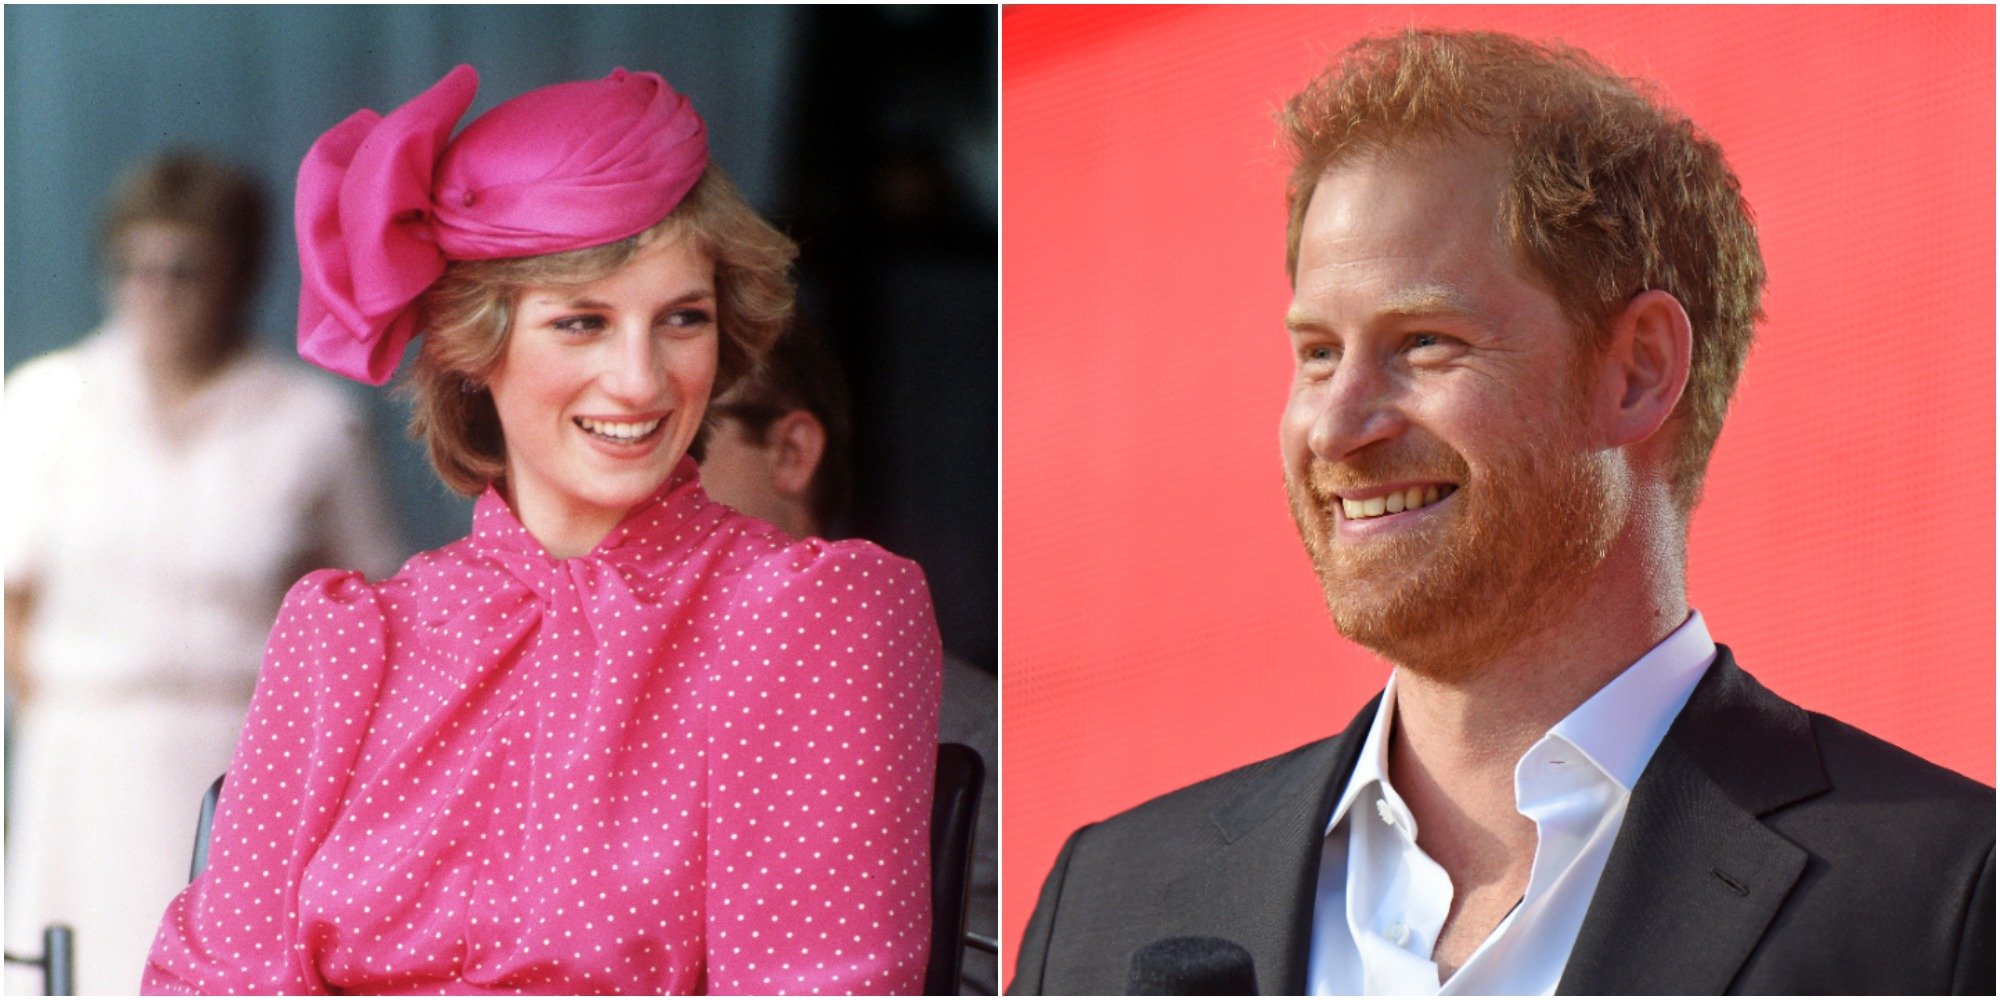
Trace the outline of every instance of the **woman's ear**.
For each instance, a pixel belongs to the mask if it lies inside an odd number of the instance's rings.
[[[1610,445],[1617,446],[1635,444],[1651,438],[1673,414],[1686,387],[1690,371],[1692,341],[1691,324],[1683,307],[1672,294],[1659,290],[1648,290],[1634,297],[1613,320],[1610,343],[1606,347],[1600,370],[1601,384],[1608,389]]]
[[[772,423],[766,432],[766,446],[771,452],[772,484],[776,492],[789,497],[805,497],[809,492],[825,451],[826,431],[820,421],[808,410],[796,409],[787,412]]]

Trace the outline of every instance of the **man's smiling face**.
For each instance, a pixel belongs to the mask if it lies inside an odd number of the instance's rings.
[[[1288,322],[1296,373],[1280,429],[1286,481],[1295,518],[1341,632],[1404,667],[1452,677],[1545,626],[1605,557],[1622,507],[1593,424],[1584,374],[1591,356],[1551,295],[1529,279],[1507,243],[1500,223],[1505,161],[1489,147],[1471,145],[1359,156],[1327,171],[1317,185],[1305,218]]]

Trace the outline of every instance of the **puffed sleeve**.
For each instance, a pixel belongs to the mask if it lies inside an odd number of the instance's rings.
[[[919,567],[867,542],[797,544],[766,558],[732,602],[706,720],[710,788],[707,905],[707,989],[714,994],[915,994],[921,991],[929,934],[929,812],[933,789],[941,670],[939,640],[929,596]]]
[[[300,897],[303,869],[334,823],[381,687],[385,661],[385,621],[375,593],[357,573],[323,570],[304,577],[289,591],[273,631],[243,734],[231,763],[212,833],[209,868],[169,906],[152,948],[142,990],[147,994],[288,994],[329,992],[311,960],[315,945],[302,930]]]

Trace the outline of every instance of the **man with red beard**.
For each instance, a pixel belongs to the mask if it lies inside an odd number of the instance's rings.
[[[1737,182],[1712,139],[1582,52],[1495,35],[1412,32],[1357,42],[1288,105],[1282,121],[1294,155],[1288,245],[1294,294],[1286,319],[1296,372],[1279,431],[1291,506],[1338,629],[1397,666],[1385,691],[1340,735],[1157,799],[1070,837],[1024,936],[1012,992],[1520,993],[1993,993],[1994,791],[1772,695],[1715,643],[1685,595],[1687,523],[1758,317],[1765,268]]]

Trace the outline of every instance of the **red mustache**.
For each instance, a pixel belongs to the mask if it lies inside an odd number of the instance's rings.
[[[1442,481],[1463,485],[1470,479],[1470,468],[1457,453],[1440,444],[1416,448],[1404,448],[1395,453],[1365,451],[1337,462],[1313,460],[1307,468],[1306,484],[1314,499],[1325,504],[1331,504],[1335,497],[1383,484],[1404,481]]]

